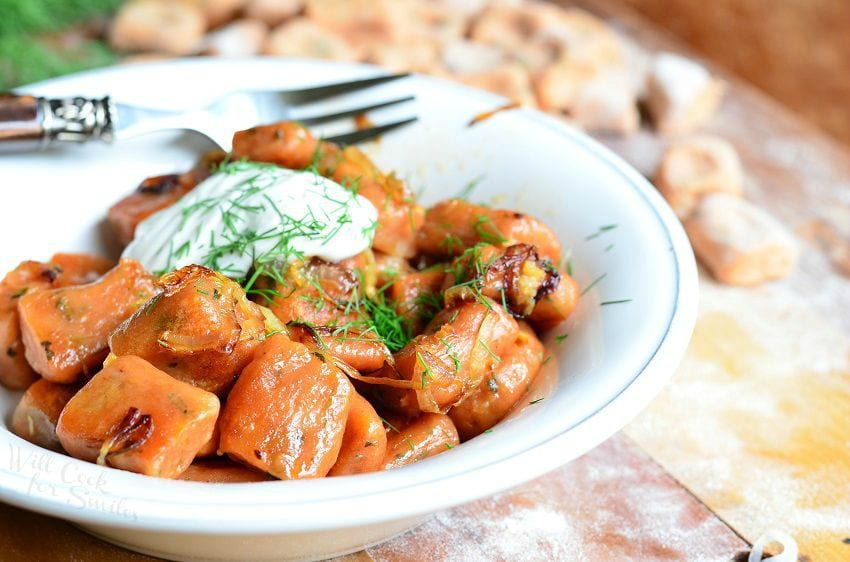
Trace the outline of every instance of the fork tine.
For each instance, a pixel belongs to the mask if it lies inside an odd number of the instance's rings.
[[[339,144],[356,144],[370,140],[389,131],[417,121],[418,116],[407,119],[367,129],[360,130],[324,138],[323,140]]]
[[[331,97],[342,94],[356,91],[403,78],[409,76],[409,73],[400,73],[331,84],[295,90],[291,90],[284,93],[289,103],[297,104],[322,100]]]
[[[311,117],[300,117],[297,115],[293,115],[293,120],[297,121],[304,125],[309,126],[316,125],[329,122],[343,118],[355,116],[360,114],[364,114],[371,111],[415,100],[415,96],[407,96],[405,97],[385,102],[378,103],[366,106],[326,115],[319,115]]]

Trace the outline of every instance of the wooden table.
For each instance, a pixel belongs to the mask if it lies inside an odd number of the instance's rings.
[[[729,94],[709,129],[731,140],[739,149],[748,173],[746,196],[768,208],[801,235],[805,248],[800,265],[790,279],[755,290],[719,287],[703,274],[699,320],[688,354],[674,378],[650,408],[620,434],[573,463],[512,491],[439,514],[412,532],[344,560],[408,561],[421,560],[745,560],[750,544],[768,529],[784,530],[798,541],[802,560],[850,560],[850,313],[850,281],[841,273],[850,271],[850,158],[846,150],[754,90],[730,78]],[[32,560],[151,560],[96,540],[62,522],[0,504],[0,560]],[[644,47],[684,50],[668,37],[611,1],[582,0],[586,7],[609,18]],[[600,139],[646,174],[652,171],[666,142],[647,131],[628,138]]]

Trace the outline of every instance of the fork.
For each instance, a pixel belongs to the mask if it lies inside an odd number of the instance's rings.
[[[26,95],[0,94],[0,153],[39,150],[58,143],[81,143],[91,140],[112,142],[162,130],[186,130],[199,132],[226,151],[230,152],[233,132],[258,125],[291,119],[309,127],[333,122],[414,101],[415,96],[410,95],[333,111],[317,110],[318,102],[361,91],[409,76],[403,73],[368,78],[291,90],[235,92],[222,96],[203,108],[185,111],[168,111],[113,102],[108,96],[99,99],[78,97],[59,99],[49,99]],[[417,120],[416,115],[408,118],[322,138],[340,144],[353,144],[366,141]]]

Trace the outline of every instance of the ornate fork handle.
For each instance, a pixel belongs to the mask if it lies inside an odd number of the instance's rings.
[[[0,152],[23,151],[45,148],[54,142],[68,142],[81,143],[93,139],[111,142],[115,118],[115,113],[108,96],[101,99],[91,99],[79,97],[60,99],[49,99],[24,95],[0,94]]]

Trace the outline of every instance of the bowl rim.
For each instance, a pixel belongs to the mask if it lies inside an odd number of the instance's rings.
[[[668,379],[683,356],[696,321],[698,294],[697,270],[694,256],[681,223],[660,195],[641,174],[597,140],[555,118],[533,110],[520,109],[523,118],[552,131],[605,164],[642,197],[667,235],[674,264],[676,295],[666,330],[643,366],[636,366],[631,381],[607,402],[588,415],[545,440],[534,442],[518,453],[464,471],[411,483],[397,477],[394,484],[377,492],[358,493],[355,486],[333,498],[291,501],[261,492],[295,482],[227,484],[228,494],[212,493],[213,489],[205,483],[174,481],[170,485],[208,491],[211,497],[182,502],[146,497],[144,484],[150,477],[102,468],[139,484],[139,495],[126,498],[133,501],[136,520],[119,518],[100,510],[79,508],[60,501],[30,495],[26,476],[4,469],[0,470],[0,499],[17,506],[79,522],[117,527],[180,532],[247,534],[266,532],[291,532],[348,527],[422,515],[487,496],[535,478],[583,454],[617,432],[646,407]],[[74,74],[74,78],[100,79],[116,72],[146,72],[163,66],[186,65],[256,64],[259,68],[269,65],[318,64],[332,69],[355,68],[365,71],[386,71],[371,65],[292,58],[257,57],[245,59],[187,59],[141,63],[123,67],[110,67]],[[492,108],[505,98],[439,78],[417,75],[418,79],[457,91],[459,95],[475,98]],[[0,428],[0,444],[33,446],[7,430]],[[18,88],[22,91],[48,88],[70,77],[61,77]],[[336,478],[353,483],[369,478],[387,478],[387,473]],[[450,498],[429,491],[438,482],[446,490],[452,490]],[[219,509],[230,510],[227,519],[206,512]],[[239,491],[260,491],[247,503]],[[368,509],[368,504],[393,507],[380,511]],[[175,507],[164,514],[163,506]]]

